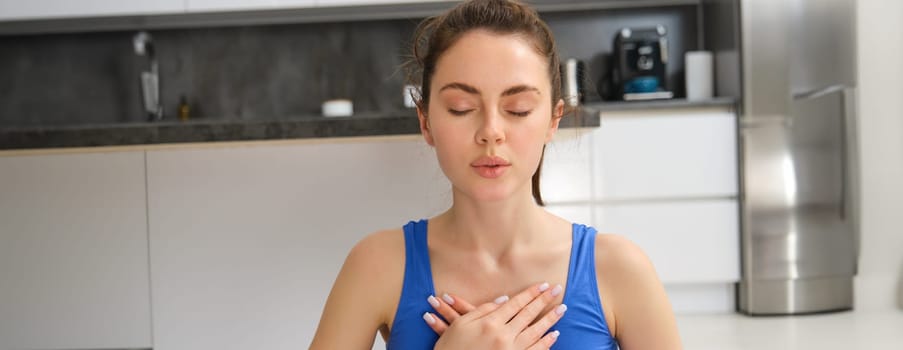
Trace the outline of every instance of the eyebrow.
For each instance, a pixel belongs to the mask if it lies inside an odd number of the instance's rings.
[[[458,89],[470,94],[474,94],[477,95],[481,94],[480,90],[470,85],[458,82],[454,82],[447,84],[440,88],[439,92],[443,91],[447,89]],[[501,96],[509,96],[524,92],[533,92],[540,93],[539,89],[535,87],[529,85],[525,85],[524,84],[511,87],[502,92]]]

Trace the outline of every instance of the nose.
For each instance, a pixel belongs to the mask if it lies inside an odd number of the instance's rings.
[[[479,144],[502,143],[505,139],[504,125],[503,117],[496,112],[492,111],[485,112],[480,120],[481,125],[479,127],[475,135],[476,141]]]

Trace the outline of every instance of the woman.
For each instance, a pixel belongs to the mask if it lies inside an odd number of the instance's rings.
[[[464,2],[440,16],[427,19],[418,27],[413,52],[414,83],[423,87],[417,110],[423,137],[435,150],[440,166],[452,184],[453,204],[447,211],[431,219],[408,223],[401,229],[377,232],[360,241],[350,252],[327,301],[311,349],[370,349],[375,331],[382,333],[389,349],[614,349],[680,349],[676,324],[667,298],[651,263],[641,250],[625,239],[611,234],[597,235],[593,228],[571,223],[543,210],[539,187],[539,170],[545,145],[553,138],[565,109],[560,90],[559,60],[551,33],[535,12],[517,1],[487,0]]]

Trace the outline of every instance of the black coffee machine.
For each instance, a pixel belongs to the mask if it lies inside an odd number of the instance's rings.
[[[667,37],[667,32],[664,26],[660,25],[652,28],[622,28],[614,38],[611,78],[612,98],[622,100],[664,99],[673,97],[673,93],[667,89],[669,85],[666,69],[669,55]]]

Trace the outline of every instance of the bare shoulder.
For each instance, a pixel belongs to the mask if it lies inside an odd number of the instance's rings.
[[[401,229],[394,229],[375,232],[364,237],[351,248],[329,294],[318,327],[310,349],[357,349],[370,348],[377,331],[384,328],[397,305],[404,273],[404,237]]]
[[[361,239],[350,251],[340,274],[346,274],[357,280],[353,283],[357,286],[366,287],[367,293],[388,310],[389,305],[385,302],[391,301],[395,302],[400,292],[404,271],[405,252],[404,243],[404,236],[401,229],[391,229],[374,232]]]
[[[635,277],[639,274],[644,275],[656,275],[654,267],[645,252],[637,245],[625,237],[615,234],[599,234],[596,238],[595,246],[596,250],[596,259],[597,271],[602,272],[609,278]]]
[[[379,269],[379,264],[383,265],[399,261],[403,263],[405,256],[403,231],[399,228],[379,231],[369,234],[359,241],[350,251],[346,262],[362,263],[360,268]]]
[[[596,256],[597,278],[600,289],[600,296],[610,329],[624,349],[681,349],[680,340],[673,311],[664,288],[650,259],[640,247],[623,236],[612,234],[598,234],[596,240]]]

